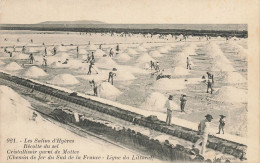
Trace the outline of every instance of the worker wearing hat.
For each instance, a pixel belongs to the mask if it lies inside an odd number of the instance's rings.
[[[116,71],[118,70],[115,68],[113,68],[111,72],[109,72],[108,82],[112,81],[111,82],[112,86],[113,84],[113,80],[114,76],[116,76],[115,70]]]
[[[206,119],[202,120],[199,125],[198,128],[198,133],[197,133],[200,137],[197,141],[193,146],[194,147],[200,144],[201,142],[202,144],[202,148],[200,152],[203,155],[205,153],[207,141],[208,140],[208,136],[210,125],[209,123],[211,122],[213,118],[212,115],[208,114],[204,117],[206,117]]]
[[[171,95],[170,94],[167,101],[166,101],[167,115],[166,121],[166,125],[170,125],[171,123],[172,116],[173,106],[172,99],[173,101],[173,96]]]
[[[180,98],[181,104],[180,103],[181,111],[182,112],[184,112],[184,108],[187,100],[186,98],[186,94],[182,94]]]
[[[225,119],[226,116],[222,115],[221,116],[220,114],[219,127],[219,132],[216,134],[220,134],[221,129],[224,135],[224,133]]]

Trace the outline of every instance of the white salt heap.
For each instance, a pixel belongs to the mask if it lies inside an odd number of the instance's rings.
[[[25,76],[34,78],[38,78],[39,77],[49,75],[42,70],[42,69],[35,66],[33,66],[29,68],[24,74]]]
[[[137,49],[137,51],[144,52],[148,51],[145,49],[147,48],[145,48],[141,46],[140,45]]]
[[[12,62],[8,64],[4,67],[5,70],[10,71],[14,71],[22,69],[21,65],[20,67],[16,62]]]
[[[108,82],[103,82],[100,87],[99,89],[100,97],[110,99],[112,99],[121,94],[120,90],[119,90]]]
[[[92,44],[88,45],[87,48],[88,50],[92,50],[93,51],[97,49],[97,46]]]
[[[103,58],[99,58],[96,63],[95,65],[100,68],[102,68],[109,69],[117,67],[117,63],[110,57],[101,57]]]
[[[214,95],[214,96],[213,100],[222,101],[220,102],[237,103],[242,103],[247,101],[247,94],[245,90],[236,88],[231,86],[224,86],[222,87],[217,91],[216,92]]]
[[[102,56],[106,54],[103,50],[99,49],[98,49],[94,52],[94,56],[97,57],[104,57]]]
[[[164,69],[163,74],[166,74],[167,76],[167,74],[175,76],[189,75],[189,70],[182,67],[174,67],[176,68]]]
[[[217,63],[212,63],[212,66],[210,68],[211,71],[225,71],[230,72],[235,71],[235,70],[232,65],[220,62],[215,62]]]
[[[25,53],[34,53],[38,51],[39,51],[39,49],[35,47],[25,47]]]
[[[153,87],[153,89],[160,90],[169,90],[167,91],[174,90],[181,90],[186,88],[185,83],[183,79],[173,79],[164,78],[160,79],[154,82]]]
[[[114,80],[119,81],[133,80],[137,78],[133,75],[133,74],[128,71],[124,71],[120,70],[116,72],[116,75]]]
[[[67,74],[60,74],[56,76],[48,83],[62,85],[73,85],[79,83],[79,82],[73,75]]]
[[[246,79],[240,74],[236,72],[223,72],[222,75],[223,75],[222,82],[225,83],[245,83],[246,81]]]
[[[130,60],[131,58],[128,54],[124,53],[119,53],[116,57],[117,60],[121,62],[126,62]]]
[[[4,65],[5,63],[4,62],[0,60],[0,65]]]
[[[163,112],[167,111],[166,110],[165,104],[167,100],[167,97],[166,97],[162,94],[158,92],[154,92],[152,93],[146,98],[145,102],[141,104],[140,108],[148,110]],[[174,102],[172,101],[174,111],[178,109],[178,105]]]
[[[163,47],[159,47],[158,50],[160,53],[168,53],[168,50],[170,49]]]
[[[87,54],[88,53],[87,50],[83,49],[79,49],[79,54]]]
[[[128,55],[133,56],[137,54],[138,54],[134,49],[128,48],[126,52]]]
[[[17,59],[29,59],[29,55],[23,53],[17,52],[13,52],[12,54],[12,58]]]
[[[146,53],[143,54],[135,61],[139,63],[144,63],[152,61],[155,61],[153,58]]]
[[[150,52],[149,51],[149,55],[156,58],[157,57],[162,57],[163,56],[159,51],[155,50]]]

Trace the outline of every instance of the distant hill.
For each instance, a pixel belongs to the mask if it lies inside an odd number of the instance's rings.
[[[81,20],[77,21],[47,21],[39,23],[37,24],[105,24],[105,23],[100,21],[86,20]]]

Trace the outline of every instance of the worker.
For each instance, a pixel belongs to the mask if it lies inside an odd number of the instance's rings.
[[[24,45],[22,48],[22,53],[25,53],[25,49],[26,50]]]
[[[30,43],[33,43],[33,39],[29,40],[32,42]]]
[[[187,63],[186,61],[187,65],[187,69],[191,70],[191,63],[189,57],[187,57]]]
[[[171,123],[172,116],[173,106],[172,99],[173,101],[173,96],[171,95],[170,94],[167,101],[166,101],[167,115],[166,121],[166,125],[170,125]]]
[[[113,48],[111,48],[109,54],[110,57],[113,57],[114,51],[113,53]]]
[[[69,59],[67,59],[61,64],[68,64]]]
[[[99,47],[99,49],[102,49],[102,44],[100,44]]]
[[[43,65],[47,67],[47,62],[46,55],[44,55],[43,58]]]
[[[5,54],[6,53],[8,53],[7,48],[6,46],[4,49]]]
[[[92,70],[94,63],[95,62],[90,62],[89,66],[89,70],[87,74],[89,75],[93,72],[90,70]]]
[[[57,51],[56,47],[54,47],[53,50],[53,55],[56,55]]]
[[[150,63],[151,71],[154,67],[155,70],[155,66],[153,61],[151,59]]]
[[[117,44],[116,49],[116,54],[120,54],[119,53],[120,48],[119,50],[119,44]]]
[[[30,53],[29,57],[30,61],[30,64],[33,64],[34,58],[33,53]]]
[[[181,104],[180,102],[181,112],[185,112],[184,109],[187,99],[186,98],[186,94],[182,94],[180,98]]]
[[[93,53],[92,51],[91,60],[95,61],[94,52]]]
[[[47,56],[47,48],[45,46],[44,55]]]
[[[160,71],[159,64],[158,60],[155,65],[155,69],[158,73]]]
[[[111,82],[112,86],[113,84],[113,80],[114,76],[116,76],[115,70],[116,71],[118,70],[115,68],[113,68],[111,72],[109,72],[108,82],[112,81]]]
[[[76,50],[77,54],[77,58],[78,58],[79,52],[79,47],[77,45]]]
[[[17,38],[17,42],[20,42],[19,38]]]
[[[224,133],[225,119],[226,116],[222,115],[221,116],[220,114],[219,127],[219,132],[216,134],[220,134],[221,129],[224,135]]]
[[[13,52],[17,51],[16,50],[16,46],[14,44],[13,48]]]
[[[210,127],[210,122],[211,122],[213,118],[212,115],[208,114],[205,117],[207,118],[203,120],[199,123],[198,128],[198,132],[197,134],[201,137],[194,143],[196,144],[192,145],[193,148],[200,144],[201,142],[202,144],[202,148],[200,152],[201,156],[202,155],[205,153],[207,141],[208,140],[208,136]]]
[[[207,94],[209,89],[211,90],[211,95],[213,91],[214,77],[214,76],[208,72],[207,73],[208,77],[207,86]]]

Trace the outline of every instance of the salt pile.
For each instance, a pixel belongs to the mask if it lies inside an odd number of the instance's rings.
[[[37,78],[38,77],[45,76],[48,74],[46,73],[42,70],[42,69],[35,66],[33,66],[29,68],[24,74],[25,76],[30,77]]]
[[[110,99],[115,97],[121,94],[120,90],[119,90],[108,82],[103,82],[100,87],[99,89],[100,97],[106,98]]]
[[[227,83],[245,83],[246,81],[247,80],[238,73],[236,72],[226,72],[224,73],[223,74],[222,82]]]
[[[164,69],[164,73],[170,74],[176,76],[189,75],[189,70],[182,67],[176,67],[172,69]]]
[[[65,52],[59,52],[54,56],[59,57],[62,59],[64,59],[69,58],[70,54]]]
[[[14,52],[12,53],[13,57],[13,58],[18,59],[29,59],[29,56],[26,54],[18,52]]]
[[[146,52],[147,51],[144,47],[140,46],[137,48],[137,51],[142,52]]]
[[[119,53],[116,57],[117,60],[121,62],[126,62],[130,60],[131,58],[128,54],[124,53]]]
[[[73,85],[79,83],[79,81],[73,76],[69,74],[60,74],[56,76],[48,83],[62,85]]]
[[[9,63],[9,64],[5,66],[5,70],[10,71],[14,71],[22,69],[23,68],[16,63],[17,62],[13,62]]]
[[[150,94],[146,99],[144,103],[142,103],[140,108],[142,108],[148,110],[163,112],[165,112],[166,111],[165,104],[167,100],[167,97],[166,97],[162,94],[158,92],[154,92]],[[177,111],[178,105],[172,101],[173,107],[175,111],[176,109]]]
[[[159,47],[158,50],[160,53],[168,53],[168,49],[164,47]]]
[[[25,53],[34,53],[39,51],[40,50],[35,47],[25,47]]]
[[[154,82],[153,87],[153,89],[160,90],[169,90],[167,91],[174,90],[181,90],[186,88],[184,81],[185,80],[179,79],[173,79],[163,78],[161,79],[160,79]]]
[[[247,102],[247,94],[245,90],[236,88],[231,86],[224,86],[220,88],[215,94],[213,99],[218,101],[225,102],[235,103],[239,103],[243,102],[241,103]]]
[[[97,63],[97,66],[101,68],[107,68],[105,69],[109,68],[108,69],[112,68],[117,67],[117,65],[115,61],[110,57],[101,57],[103,58],[99,58],[96,63]]]
[[[0,60],[0,65],[4,65],[5,63],[4,62]]]
[[[127,71],[125,71],[119,70],[116,74],[115,80],[118,81],[122,81],[133,80],[137,78],[131,73]]]
[[[95,57],[104,57],[102,56],[106,54],[103,50],[99,49],[97,49],[94,54]]]
[[[149,55],[156,58],[157,57],[162,57],[163,56],[159,51],[155,50],[150,52],[149,51]]]
[[[213,63],[211,67],[210,66],[211,71],[231,71],[229,72],[234,71],[236,70],[229,64],[224,63],[220,62],[215,62],[217,63]]]
[[[88,52],[84,49],[79,49],[79,54],[87,54]]]
[[[88,44],[87,49],[93,51],[97,49],[97,46],[92,44],[90,45],[89,46]]]
[[[128,55],[132,56],[138,54],[134,49],[128,48],[126,52],[127,52]]]
[[[227,57],[223,55],[219,55],[213,58],[214,63],[215,62],[219,62],[223,64],[231,64],[231,62],[226,58]]]
[[[144,63],[152,61],[155,61],[153,58],[146,53],[144,54],[143,54],[135,61],[139,63]]]
[[[67,51],[67,48],[64,46],[57,46],[56,49],[58,52],[63,52]]]

